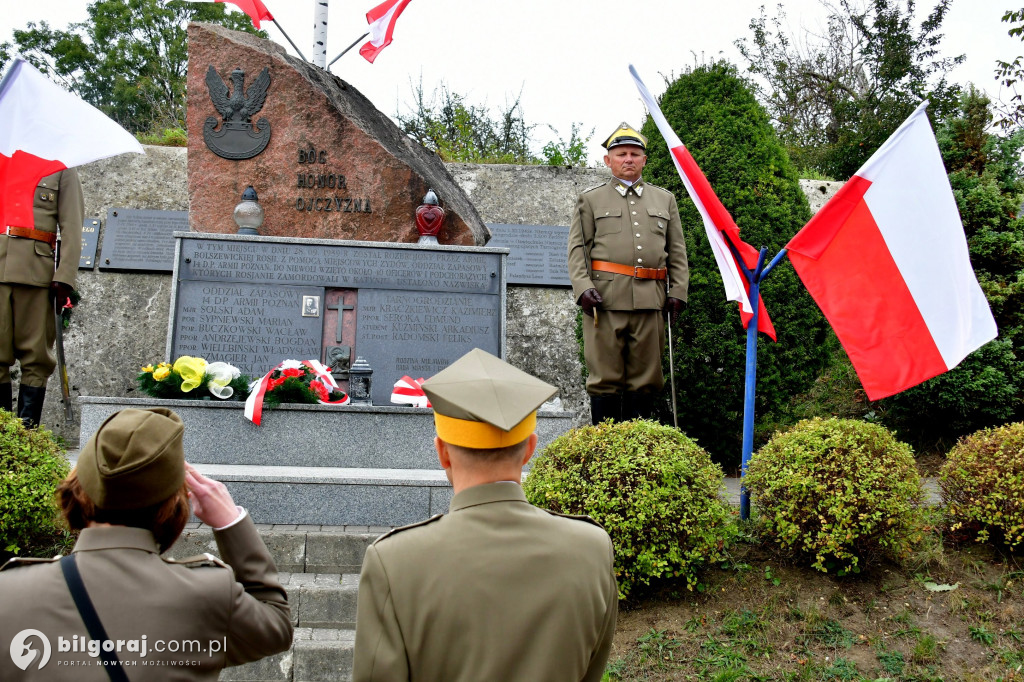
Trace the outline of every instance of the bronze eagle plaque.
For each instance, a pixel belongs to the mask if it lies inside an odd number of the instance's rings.
[[[243,89],[245,72],[237,67],[231,72],[232,89],[229,94],[229,87],[211,64],[206,75],[206,81],[212,103],[223,119],[218,131],[218,118],[211,116],[206,119],[203,132],[207,147],[220,157],[232,160],[241,160],[255,157],[265,149],[271,137],[271,128],[268,119],[262,116],[254,126],[251,120],[263,107],[271,81],[268,68],[264,68],[247,89]]]

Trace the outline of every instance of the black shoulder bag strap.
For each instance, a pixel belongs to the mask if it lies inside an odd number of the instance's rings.
[[[129,682],[115,651],[105,651],[101,644],[109,639],[85,587],[76,563],[75,555],[71,554],[62,558],[60,563],[63,574],[77,608],[83,620],[91,639],[101,642],[100,650],[104,668],[112,682]]]

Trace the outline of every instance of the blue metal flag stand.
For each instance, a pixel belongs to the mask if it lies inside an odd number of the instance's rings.
[[[749,285],[748,297],[754,314],[747,325],[744,409],[741,472],[740,516],[743,521],[749,519],[750,508],[749,493],[743,482],[753,447],[757,362],[758,320],[759,314],[759,292],[761,284],[778,264],[786,254],[786,249],[781,250],[766,267],[767,247],[761,247],[756,267],[752,272],[746,265],[733,244],[726,236],[726,240]]]

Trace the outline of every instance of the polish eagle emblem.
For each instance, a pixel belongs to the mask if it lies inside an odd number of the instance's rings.
[[[254,157],[263,151],[269,142],[271,133],[270,122],[262,116],[254,126],[251,118],[264,107],[271,82],[269,68],[264,68],[252,82],[247,90],[244,88],[245,72],[237,67],[231,73],[232,85],[230,89],[215,68],[210,64],[205,78],[211,100],[221,119],[212,116],[207,118],[204,125],[204,139],[208,147],[217,155],[227,159],[240,160]]]

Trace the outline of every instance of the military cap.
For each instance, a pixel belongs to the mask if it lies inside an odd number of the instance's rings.
[[[421,385],[433,406],[437,433],[442,440],[453,445],[478,449],[496,449],[517,444],[529,437],[535,430],[537,408],[557,392],[557,388],[530,375],[480,349],[474,349]]]
[[[179,416],[167,408],[158,407],[142,409],[128,408],[115,413],[103,422],[81,451],[76,466],[78,479],[86,495],[99,509],[122,510],[137,509],[157,504],[171,497],[184,483],[183,423]]]
[[[625,145],[633,145],[638,146],[646,151],[647,138],[624,122],[605,140],[602,146],[609,150],[616,146]]]

